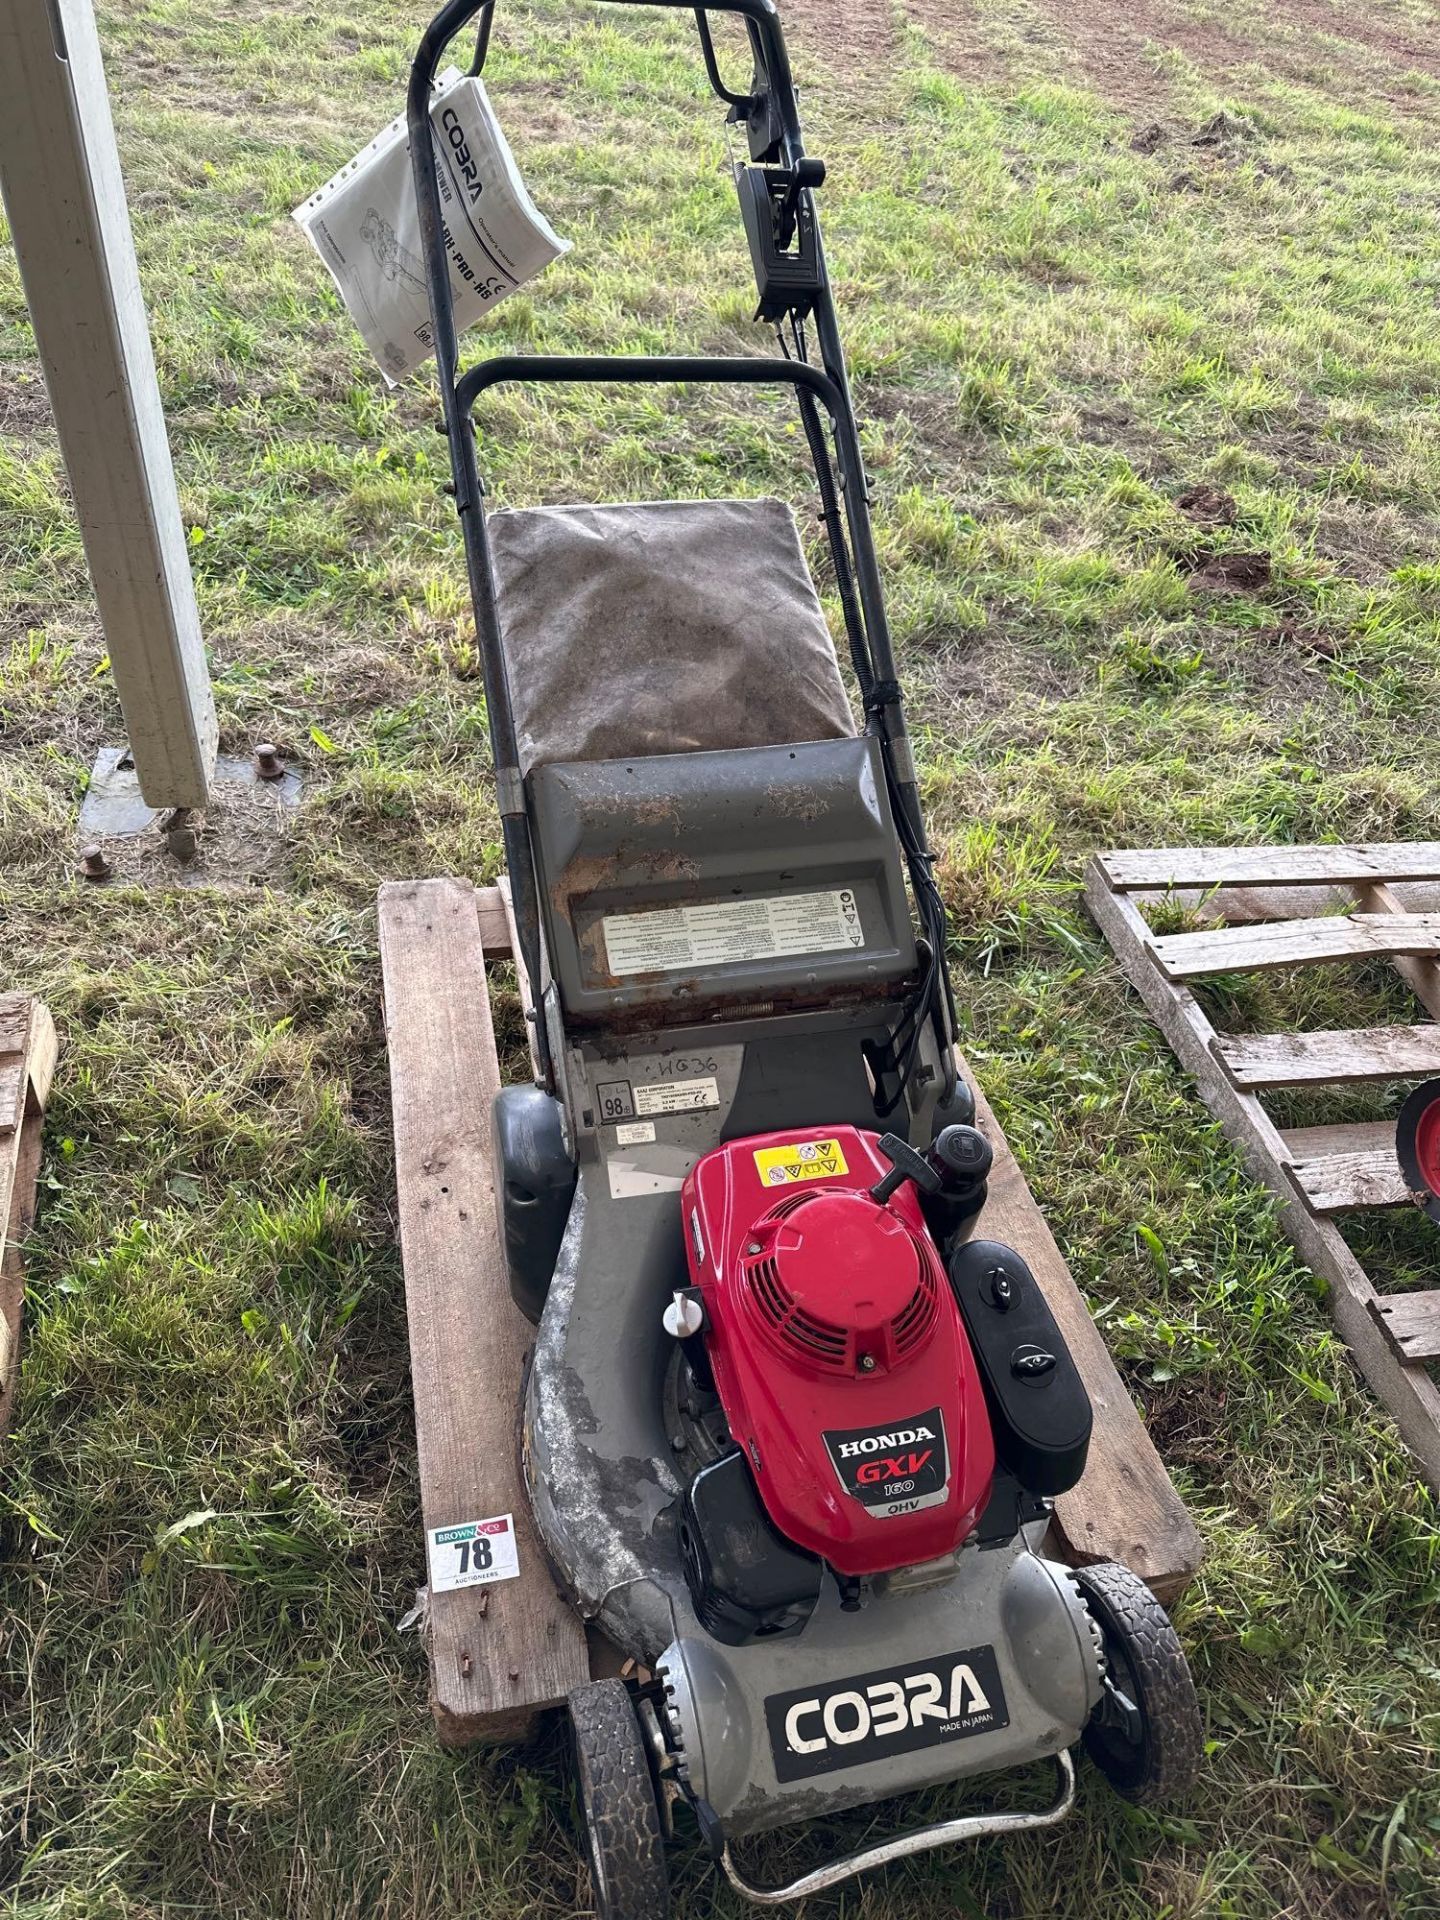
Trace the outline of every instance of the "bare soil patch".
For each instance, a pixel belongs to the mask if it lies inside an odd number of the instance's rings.
[[[39,372],[20,372],[12,364],[12,371],[0,386],[0,436],[22,440],[52,426],[52,416],[47,392]]]
[[[1263,552],[1245,553],[1230,552],[1221,554],[1199,554],[1195,556],[1194,570],[1190,574],[1189,585],[1192,591],[1224,594],[1259,593],[1269,586],[1272,576],[1272,566],[1269,556]]]
[[[1396,65],[1440,77],[1440,18],[1436,18],[1434,34],[1428,41],[1417,36],[1411,23],[1389,17],[1389,9],[1373,0],[1366,0],[1364,5],[1333,6],[1329,0],[1276,0],[1274,11],[1277,21],[1306,33],[1322,35],[1383,56],[1385,66],[1393,74]]]
[[[1226,74],[1258,55],[1254,42],[1227,27],[1174,15],[1146,0],[1080,0],[1033,0],[1037,11],[1064,43],[1074,63],[1102,96],[1139,117],[1165,113],[1172,103],[1172,88],[1146,51],[1151,45],[1179,51],[1211,74]]]
[[[1005,72],[1004,64],[984,37],[977,9],[970,0],[907,0],[907,11],[910,17],[927,35],[951,72],[963,80],[981,81],[998,77]]]
[[[1197,524],[1211,526],[1233,526],[1237,516],[1237,506],[1232,496],[1218,489],[1202,483],[1189,487],[1177,496],[1174,503],[1178,511]]]
[[[897,70],[899,39],[894,8],[885,0],[781,0],[784,28],[800,48],[823,54],[832,67],[839,57],[859,68]],[[975,81],[999,77],[1005,68],[983,36],[974,0],[906,0],[906,11],[913,22],[924,31],[949,70],[961,78]]]
[[[893,66],[897,43],[893,11],[887,0],[856,0],[852,5],[843,0],[781,0],[781,19],[786,33],[799,47],[822,52],[830,64],[850,61],[862,67]]]

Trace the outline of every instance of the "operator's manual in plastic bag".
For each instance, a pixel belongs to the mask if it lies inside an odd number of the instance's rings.
[[[332,274],[344,303],[391,385],[424,361],[434,349],[419,220],[411,170],[406,120],[402,114],[293,214]],[[431,117],[457,333],[473,325],[482,314],[568,249],[530,199],[481,81],[451,68],[442,74],[432,100]]]

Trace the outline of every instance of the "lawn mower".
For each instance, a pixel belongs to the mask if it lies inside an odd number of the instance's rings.
[[[1072,1807],[1078,1742],[1120,1792],[1139,1802],[1185,1789],[1201,1752],[1197,1702],[1176,1633],[1144,1583],[1118,1563],[1067,1569],[1042,1551],[1051,1504],[1084,1470],[1092,1412],[1078,1371],[1026,1260],[983,1233],[990,1146],[958,1069],[945,926],[886,619],[862,458],[815,207],[826,169],[806,152],[775,0],[719,0],[694,12],[706,76],[745,155],[733,170],[757,286],[757,320],[775,327],[778,352],[742,357],[499,355],[459,371],[446,250],[447,199],[429,125],[430,95],[444,49],[474,22],[476,74],[490,44],[493,5],[453,0],[428,28],[412,71],[407,115],[452,476],[473,600],[521,966],[533,989],[534,1084],[504,1088],[494,1107],[496,1187],[512,1293],[537,1328],[521,1420],[524,1473],[540,1534],[560,1585],[624,1656],[623,1672],[569,1696],[575,1775],[597,1911],[606,1920],[656,1920],[667,1907],[666,1845],[683,1808],[737,1890],[762,1904],[793,1900],[865,1869],[969,1837],[1051,1826]],[[858,725],[790,508],[772,499],[643,502],[485,511],[471,410],[493,386],[515,381],[759,384],[791,390],[810,457],[861,721]],[[775,1887],[753,1884],[734,1851],[746,1836],[920,1789],[1047,1759],[1059,1777],[1050,1803],[939,1819]],[[736,87],[711,22],[737,15],[749,83]]]

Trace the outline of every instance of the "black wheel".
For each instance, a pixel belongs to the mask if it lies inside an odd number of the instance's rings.
[[[1135,1804],[1148,1804],[1183,1794],[1196,1782],[1203,1754],[1203,1723],[1191,1675],[1179,1639],[1165,1611],[1138,1575],[1119,1563],[1103,1563],[1075,1570],[1074,1575],[1101,1636],[1106,1663],[1105,1689],[1083,1735],[1085,1748],[1115,1790]]]
[[[1397,1154],[1407,1187],[1416,1201],[1433,1222],[1440,1225],[1440,1080],[1433,1080],[1414,1089],[1403,1104],[1397,1122]]]
[[[662,1828],[648,1755],[627,1687],[620,1679],[604,1679],[573,1691],[568,1699],[580,1815],[598,1920],[663,1920],[669,1910],[668,1879]]]

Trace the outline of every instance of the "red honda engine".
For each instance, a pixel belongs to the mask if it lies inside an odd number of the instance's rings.
[[[988,1498],[996,1459],[984,1394],[954,1297],[912,1186],[904,1184],[880,1205],[867,1190],[892,1172],[872,1134],[843,1126],[764,1135],[730,1143],[702,1157],[684,1184],[683,1201],[691,1275],[705,1307],[704,1344],[730,1433],[748,1459],[768,1516],[780,1534],[849,1577],[929,1562],[954,1550],[972,1530]]]

